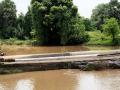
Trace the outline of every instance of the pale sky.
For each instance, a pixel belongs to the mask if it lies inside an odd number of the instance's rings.
[[[86,17],[86,18],[90,18],[92,11],[92,9],[96,8],[94,7],[101,3],[106,3],[110,1],[111,0],[73,0],[74,3],[77,7],[78,5],[78,8],[80,15]],[[20,13],[21,12],[25,14],[27,12],[28,8],[29,4],[30,6],[30,1],[32,0],[11,0],[15,2],[17,9],[18,12],[16,13]],[[1,1],[3,0],[0,0]]]
[[[103,3],[107,3],[111,0],[73,0],[74,4],[78,7],[78,10],[81,16],[83,16],[87,18],[91,18],[90,17],[92,13],[92,9],[93,9],[99,4]]]

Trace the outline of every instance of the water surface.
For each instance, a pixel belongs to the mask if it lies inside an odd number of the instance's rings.
[[[57,70],[55,71],[36,72],[31,72],[18,74],[6,75],[0,75],[0,90],[120,90],[120,71],[118,70],[114,70],[98,71],[100,72],[95,71],[89,72],[85,72],[77,70]]]
[[[120,46],[116,46],[112,47],[108,46],[83,46],[79,45],[75,46],[41,46],[37,47],[29,46],[20,46],[10,45],[12,46],[8,45],[4,45],[0,47],[2,50],[4,52],[8,55],[19,55],[23,54],[21,55],[28,54],[33,54],[48,53],[58,53],[69,52],[82,51],[97,50],[109,50],[120,49]]]
[[[98,71],[85,72],[77,70],[57,70],[55,71],[36,72],[31,72],[18,74],[6,75],[0,75],[0,90],[120,90],[120,70],[110,70],[102,71],[96,72]],[[31,54],[50,53],[56,53],[69,52],[80,51],[99,50],[109,50],[120,49],[120,46],[112,47],[93,46],[54,46],[42,46],[38,47],[24,46],[17,46],[11,45],[13,46],[6,45],[8,46],[5,45],[1,46],[2,51],[3,51],[8,55],[16,55],[27,54]]]

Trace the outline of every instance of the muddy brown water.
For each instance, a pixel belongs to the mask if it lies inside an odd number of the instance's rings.
[[[4,46],[0,46],[1,50],[7,54],[5,55],[21,55],[30,54],[34,54],[49,53],[58,53],[69,52],[82,51],[97,50],[109,50],[120,49],[120,46],[111,47],[109,46],[105,46],[107,47],[103,46],[105,47],[101,46],[83,46],[79,45],[75,46],[41,46],[37,47],[29,46],[20,46],[10,45],[12,46],[8,45],[2,45]]]
[[[95,71],[85,72],[77,70],[57,70],[53,71],[37,72],[30,72],[18,74],[4,75],[0,75],[0,90],[120,90],[120,70],[111,70],[99,71]]]
[[[30,72],[17,74],[5,75],[0,75],[0,90],[120,90],[120,70],[111,70],[99,71],[95,71],[85,72],[77,70],[56,70],[54,71]],[[15,55],[28,54],[53,53],[72,52],[76,51],[80,51],[99,50],[107,50],[120,49],[120,47],[118,46],[114,47],[110,47],[92,46],[56,46],[46,47],[48,46],[40,47],[22,46],[7,46],[3,45],[5,46],[1,46],[2,51],[3,51],[8,55]]]

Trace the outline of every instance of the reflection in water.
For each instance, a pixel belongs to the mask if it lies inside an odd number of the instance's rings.
[[[57,70],[55,71],[37,72],[33,72],[18,74],[8,75],[0,76],[0,90],[120,90],[120,71],[118,70],[111,70],[103,71],[95,72],[97,71],[88,72],[84,72],[77,70],[61,70],[57,71]]]
[[[79,76],[78,79],[78,85],[77,90],[90,90],[90,88],[93,90],[98,90],[100,88],[98,83],[97,82],[97,81],[94,76],[95,75],[87,74],[83,74]]]
[[[2,84],[0,84],[0,90],[4,90],[5,88],[5,86],[4,88]]]
[[[33,84],[32,80],[19,80],[17,83],[15,90],[33,90],[34,87]]]

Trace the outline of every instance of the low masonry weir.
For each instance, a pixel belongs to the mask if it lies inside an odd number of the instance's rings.
[[[56,53],[40,54],[24,55],[6,56],[1,56],[0,61],[0,74],[18,73],[19,72],[37,71],[55,70],[62,69],[77,69],[86,71],[95,70],[112,69],[120,69],[120,50],[110,50],[108,51],[88,51],[74,52]]]

